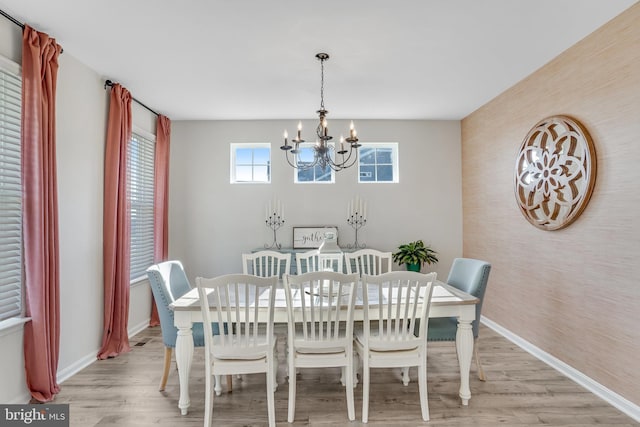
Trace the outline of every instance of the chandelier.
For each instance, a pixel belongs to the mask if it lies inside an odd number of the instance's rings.
[[[359,144],[353,120],[350,124],[349,137],[345,138],[341,136],[339,144],[329,143],[334,138],[328,134],[328,123],[326,117],[328,113],[324,106],[324,62],[329,59],[329,55],[325,53],[319,53],[315,55],[321,64],[320,108],[317,112],[319,116],[319,123],[316,129],[316,140],[313,146],[313,161],[301,155],[303,150],[301,144],[305,142],[301,137],[302,126],[301,122],[298,123],[297,136],[291,140],[292,146],[288,141],[288,132],[284,130],[284,145],[280,147],[285,153],[287,161],[292,167],[303,170],[309,169],[318,166],[325,170],[329,167],[335,171],[339,171],[353,165],[357,161]]]

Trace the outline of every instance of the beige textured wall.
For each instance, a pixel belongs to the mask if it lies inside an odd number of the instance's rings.
[[[465,256],[487,259],[493,266],[483,311],[484,315],[634,403],[640,405],[640,370],[637,361],[640,350],[640,2],[569,49],[533,74],[464,119],[462,123],[463,215],[463,251]],[[528,223],[519,211],[514,197],[513,182],[516,154],[527,132],[541,119],[555,114],[566,114],[581,121],[590,133],[596,146],[598,170],[594,193],[582,216],[567,228],[551,232],[539,230]]]

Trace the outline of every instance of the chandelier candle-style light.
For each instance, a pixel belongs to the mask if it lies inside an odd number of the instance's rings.
[[[358,143],[357,133],[351,121],[349,135],[346,139],[341,136],[338,146],[328,142],[334,138],[328,134],[328,123],[326,117],[328,113],[324,106],[324,62],[329,59],[329,55],[325,53],[319,53],[315,56],[321,63],[321,82],[320,93],[321,99],[320,108],[317,112],[319,116],[319,123],[316,130],[316,141],[313,147],[314,157],[313,161],[305,160],[300,156],[301,152],[300,144],[306,142],[301,137],[302,126],[301,122],[298,123],[297,136],[290,141],[294,144],[289,146],[287,129],[284,132],[284,145],[280,147],[286,154],[287,161],[292,167],[304,170],[312,168],[318,165],[324,170],[328,167],[335,171],[339,171],[349,167],[356,163],[358,154],[358,148],[362,145]]]

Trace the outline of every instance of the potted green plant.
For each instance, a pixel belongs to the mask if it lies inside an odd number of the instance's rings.
[[[432,249],[428,246],[425,246],[423,240],[418,240],[406,244],[402,244],[399,246],[397,251],[392,254],[393,261],[399,264],[406,264],[407,270],[419,272],[424,263],[431,264],[438,263],[437,252]]]

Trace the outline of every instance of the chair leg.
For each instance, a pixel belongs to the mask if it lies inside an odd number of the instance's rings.
[[[355,419],[354,389],[353,366],[353,355],[351,355],[351,360],[347,367],[343,368],[346,375],[346,393],[347,403],[348,417],[350,421],[354,421]]]
[[[214,388],[216,396],[220,396],[222,391],[221,378],[221,376],[219,375],[214,375],[215,381],[214,380],[215,383]]]
[[[276,364],[272,361],[267,361],[268,367],[266,374],[266,381],[267,385],[266,389],[267,395],[268,417],[269,427],[276,427],[275,416],[275,405],[274,400],[275,384],[275,377],[273,374],[273,365]]]
[[[232,391],[232,375],[227,375],[226,378],[227,383],[227,387],[228,393],[231,393]]]
[[[276,392],[278,387],[277,378],[278,363],[277,352],[276,348],[274,347],[273,355],[273,359],[274,361],[272,365],[273,385],[273,391]]]
[[[289,378],[289,389],[288,412],[288,422],[291,423],[294,421],[295,415],[295,410],[296,388],[296,369],[293,363],[289,363],[289,370],[290,373]],[[290,374],[293,372],[293,375]]]
[[[164,364],[163,373],[160,384],[159,391],[164,391],[167,381],[171,363],[172,353],[172,348],[170,347],[165,347],[164,358]]]
[[[428,403],[427,380],[427,374],[426,357],[423,357],[424,361],[423,361],[418,368],[419,384],[419,391],[420,403],[423,421],[429,421],[429,408]]]
[[[478,342],[477,337],[474,341],[474,353],[478,374],[478,378],[482,381],[486,381],[486,377],[485,376],[484,371],[480,362],[478,348]]]
[[[409,369],[409,367],[403,367],[402,370],[402,381],[404,386],[408,386],[410,382]]]
[[[362,381],[363,387],[362,410],[362,422],[367,424],[368,420],[370,381],[370,370],[366,353],[362,357]]]
[[[209,370],[207,368],[206,376],[207,374],[205,389],[205,404],[204,423],[204,427],[210,427],[212,422],[213,414],[213,403],[214,385],[213,381],[215,377],[211,375]]]

